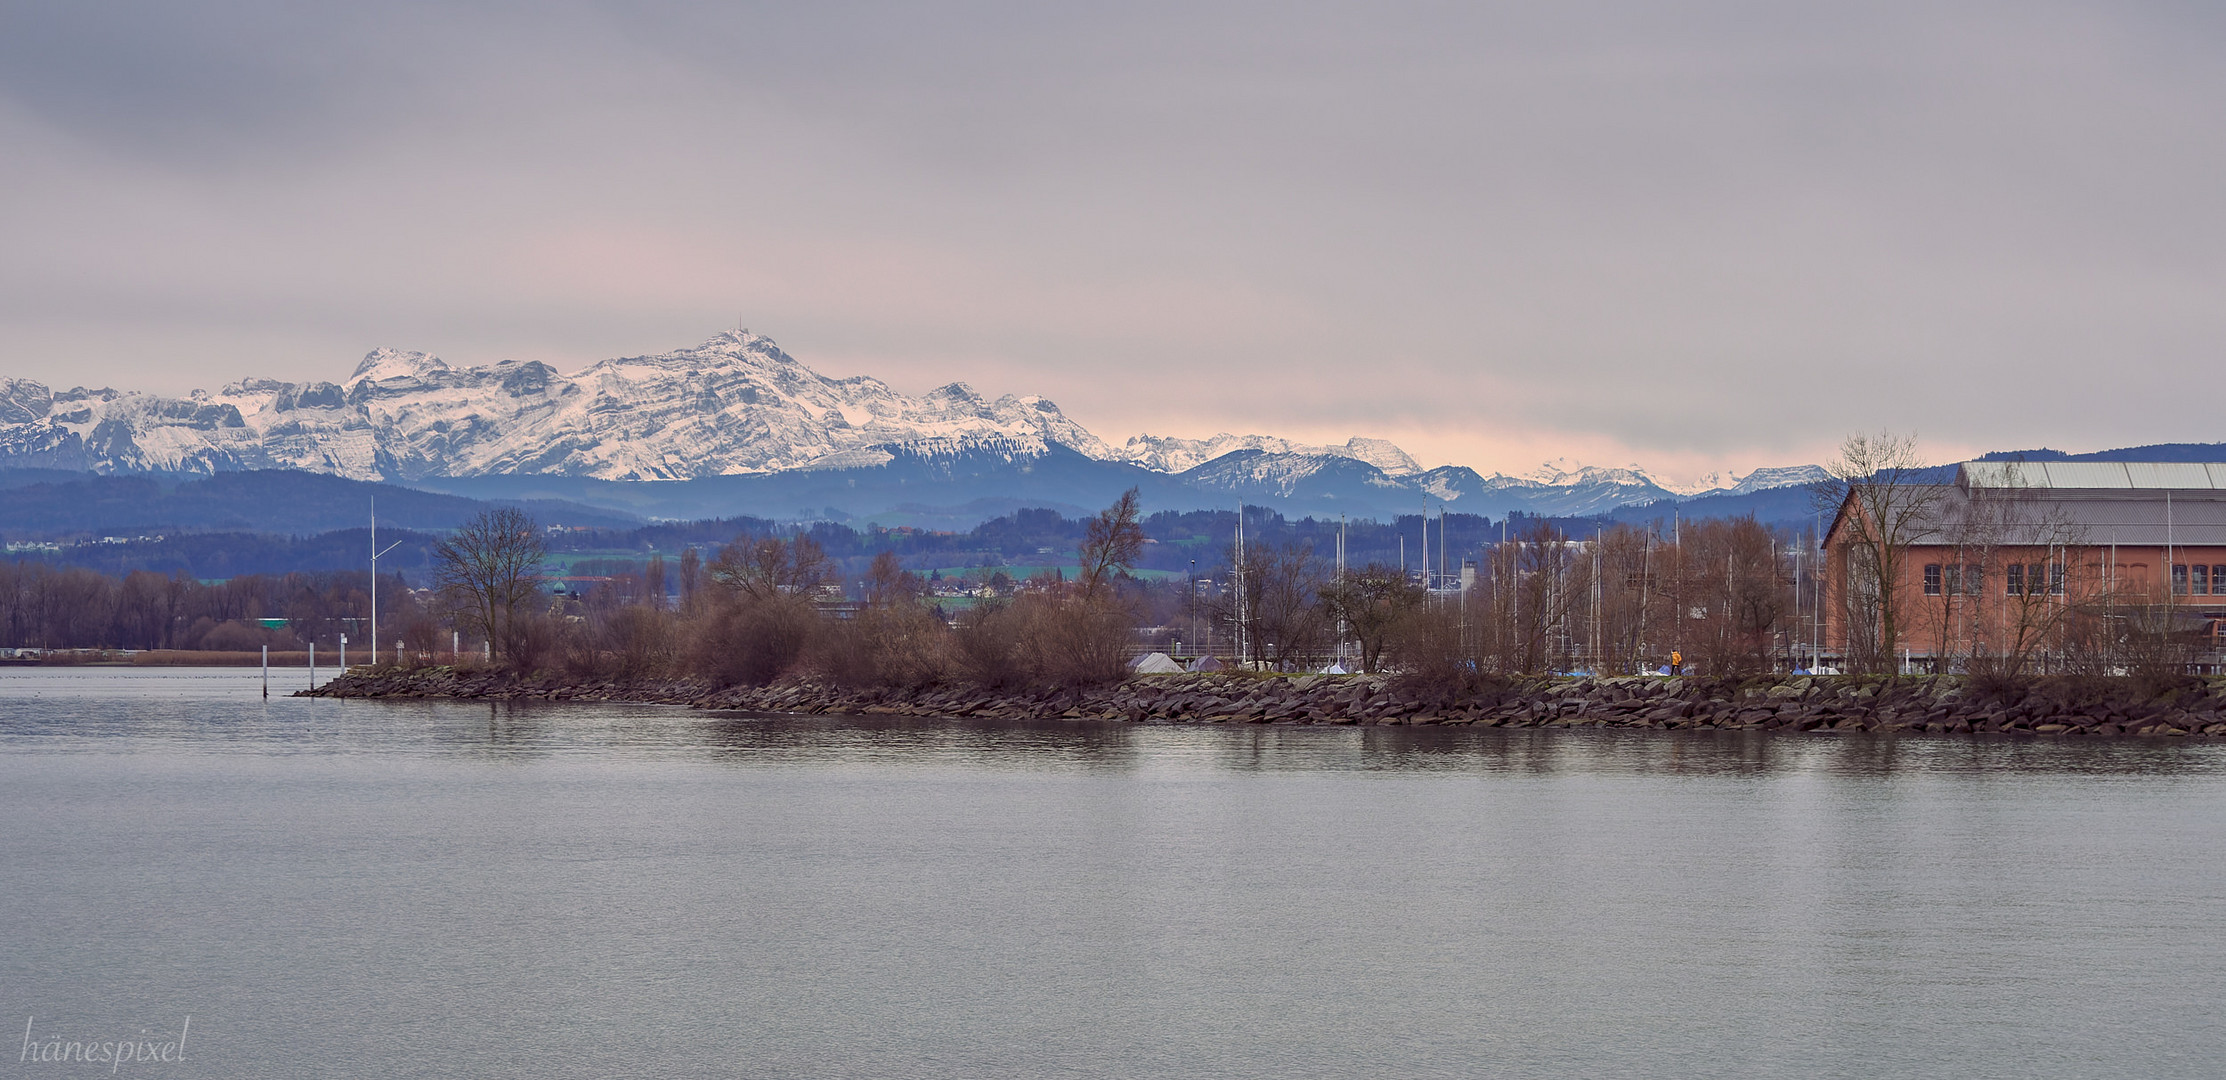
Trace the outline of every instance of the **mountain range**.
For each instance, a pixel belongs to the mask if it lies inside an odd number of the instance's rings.
[[[374,350],[342,383],[251,378],[181,398],[104,388],[56,390],[24,379],[0,379],[0,467],[114,474],[211,475],[252,470],[292,470],[484,498],[553,499],[644,517],[814,516],[960,528],[1023,504],[1082,510],[1136,485],[1156,509],[1201,509],[1242,501],[1289,512],[1385,518],[1443,506],[1467,513],[1572,516],[1699,496],[1735,496],[1808,484],[1823,474],[1815,465],[1761,470],[1692,487],[1671,487],[1642,470],[1550,462],[1526,475],[1482,474],[1460,465],[1426,469],[1388,440],[1355,437],[1341,445],[1309,445],[1271,436],[1219,434],[1205,440],[1143,435],[1110,445],[1040,396],[986,397],[961,382],[909,396],[872,377],[830,378],[809,369],[763,335],[738,330],[680,351],[599,361],[569,375],[537,360],[458,368],[421,351]]]

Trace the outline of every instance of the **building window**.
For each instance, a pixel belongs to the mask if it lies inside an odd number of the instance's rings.
[[[1983,572],[1980,566],[1975,564],[1965,564],[1962,569],[1962,578],[1963,592],[1967,595],[1975,596],[1980,595],[1983,582]]]
[[[1943,591],[1943,567],[1939,564],[1926,564],[1923,569],[1923,590],[1925,595],[1941,595]]]
[[[2171,569],[2171,592],[2175,595],[2188,595],[2189,583],[2188,567],[2184,564],[2172,564]]]
[[[2064,564],[2052,562],[2049,566],[2049,591],[2051,595],[2061,596],[2065,594],[2066,588],[2066,568]]]
[[[2226,565],[2215,564],[2210,567],[2210,577],[2213,584],[2213,595],[2226,595]]]
[[[2211,592],[2209,579],[2208,566],[2203,564],[2193,564],[2190,569],[2190,592],[2195,595],[2207,595]]]
[[[2005,577],[2005,595],[2016,596],[2023,595],[2025,588],[2025,565],[2013,562],[2006,566]]]

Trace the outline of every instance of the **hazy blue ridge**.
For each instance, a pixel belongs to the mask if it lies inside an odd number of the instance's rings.
[[[368,525],[369,507],[375,497],[381,521],[395,528],[442,530],[457,526],[488,506],[488,502],[399,486],[289,470],[260,470],[196,476],[149,474],[108,476],[43,470],[0,471],[0,536],[16,538],[78,533],[133,536],[188,532],[249,532],[307,535]],[[522,500],[518,502],[541,519],[562,518],[582,524],[617,527],[639,523],[640,517],[616,511],[547,500]]]

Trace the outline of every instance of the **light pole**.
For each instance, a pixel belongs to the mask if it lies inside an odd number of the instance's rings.
[[[382,551],[378,546],[376,531],[375,496],[371,500],[370,528],[371,554],[370,623],[371,636],[370,641],[371,663],[375,667],[379,660],[377,630],[378,607],[377,602],[378,578],[377,562],[380,557],[402,543],[399,539]]]

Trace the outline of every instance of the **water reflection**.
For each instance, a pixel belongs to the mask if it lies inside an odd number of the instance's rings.
[[[1216,736],[1212,758],[1217,768],[1237,772],[1336,770],[1424,772],[1467,771],[1543,775],[1577,772],[1755,777],[1806,772],[1882,776],[1911,771],[2041,771],[2099,775],[2206,774],[2226,765],[2226,747],[2146,740],[2082,741],[1985,736],[1900,738],[1871,734],[1819,735],[1758,731],[1661,732],[1607,729],[1337,728],[1246,727],[1172,730]]]
[[[805,756],[837,761],[970,760],[1005,768],[1074,768],[1110,774],[1131,773],[1142,767],[1151,752],[1146,728],[1105,722],[1015,721],[863,716],[801,718],[748,713],[714,714],[704,727],[705,743],[726,755]]]

